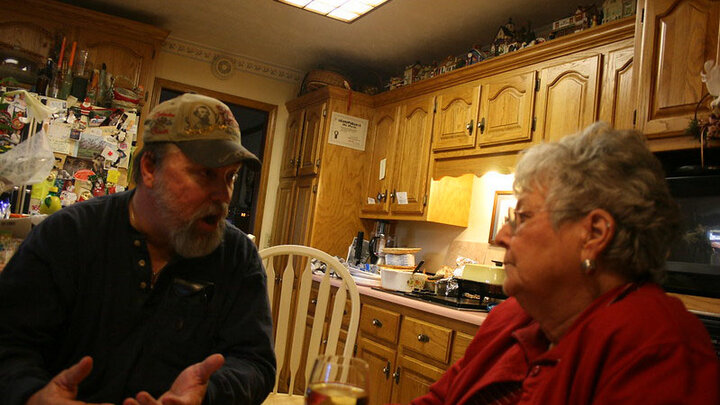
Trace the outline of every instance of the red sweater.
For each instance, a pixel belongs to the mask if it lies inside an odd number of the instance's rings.
[[[494,391],[486,388],[492,384],[512,381],[522,383],[519,404],[653,404],[720,404],[720,364],[706,330],[698,319],[686,310],[678,299],[668,296],[655,284],[646,284],[639,287],[618,288],[598,298],[578,318],[554,348],[546,350],[549,343],[535,321],[511,298],[491,311],[462,358],[457,362],[431,387],[429,393],[412,401],[413,405],[448,405],[479,404],[479,392]]]

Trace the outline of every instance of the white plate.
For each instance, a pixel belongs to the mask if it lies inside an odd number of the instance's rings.
[[[357,285],[373,287],[379,287],[382,285],[381,284],[380,280],[376,280],[359,277],[353,277]]]

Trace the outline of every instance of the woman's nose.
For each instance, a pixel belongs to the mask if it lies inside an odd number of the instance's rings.
[[[512,236],[512,230],[510,224],[506,222],[501,228],[496,235],[495,240],[495,245],[505,248],[508,248],[510,240]]]

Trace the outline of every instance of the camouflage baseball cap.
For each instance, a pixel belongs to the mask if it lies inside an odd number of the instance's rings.
[[[188,93],[160,103],[149,113],[149,117],[145,120],[143,139],[144,143],[171,142],[177,145],[185,155],[195,162],[210,168],[220,167],[240,162],[256,168],[260,166],[260,162],[258,158],[241,144],[241,134],[238,124],[229,108],[223,103],[216,99],[201,95]]]

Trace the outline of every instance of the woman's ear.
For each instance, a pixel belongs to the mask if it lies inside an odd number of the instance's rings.
[[[610,213],[603,209],[595,209],[587,214],[583,223],[586,233],[582,249],[581,256],[583,260],[588,259],[595,261],[608,246],[614,237],[615,231],[615,221]]]

